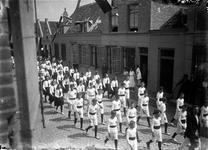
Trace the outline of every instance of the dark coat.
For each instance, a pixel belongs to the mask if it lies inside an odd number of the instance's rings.
[[[195,116],[193,113],[191,114],[187,117],[187,127],[185,131],[184,136],[185,137],[189,138],[190,140],[194,139],[198,139],[200,136],[200,122],[199,120],[197,125],[197,121]],[[196,132],[197,130],[199,134],[197,136]]]

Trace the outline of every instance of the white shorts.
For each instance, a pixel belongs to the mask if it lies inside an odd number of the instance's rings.
[[[119,110],[117,111],[116,112],[116,116],[117,118],[119,123],[122,123],[122,118],[121,111]]]
[[[90,126],[97,126],[98,125],[98,121],[97,114],[93,115],[89,115],[90,122]]]
[[[150,117],[148,104],[147,106],[143,106],[142,110],[141,108],[140,111],[140,116],[146,115],[144,116],[149,117]]]
[[[126,97],[124,96],[120,96],[120,99],[123,107],[126,107]]]
[[[76,108],[76,112],[78,113],[80,118],[83,118],[83,107],[81,108]]]
[[[154,137],[152,137],[152,140],[155,141],[162,142],[162,133],[161,128],[159,129],[154,129]]]
[[[180,111],[176,110],[174,117],[177,121],[178,117],[179,119]]]
[[[126,99],[130,99],[130,90],[128,89],[126,89]]]
[[[98,102],[98,110],[100,110],[100,113],[103,114],[104,114],[104,107],[103,102],[101,103]]]
[[[168,123],[168,122],[167,118],[166,113],[161,113],[161,123],[163,124]]]
[[[110,128],[110,138],[108,134],[107,136],[108,138],[114,140],[118,140],[118,132],[117,127],[113,128]]]
[[[133,149],[131,150],[137,150],[137,139],[136,138],[133,140],[129,140],[129,144]]]

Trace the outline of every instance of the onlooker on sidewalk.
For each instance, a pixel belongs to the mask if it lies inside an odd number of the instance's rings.
[[[130,81],[129,86],[130,90],[134,90],[135,82],[135,78],[134,80],[135,76],[135,72],[131,69],[133,68],[130,68],[129,75],[130,76],[129,81]]]
[[[138,64],[136,70],[137,81],[137,85],[140,86],[142,77],[140,69]]]
[[[179,148],[179,150],[182,150],[186,145],[190,144],[190,145],[189,149],[192,150],[192,149],[194,150],[198,150],[200,146],[200,123],[198,115],[199,111],[199,107],[195,105],[194,107],[193,105],[193,110],[191,111],[193,111],[187,118],[187,127],[185,131],[184,136],[185,137],[184,141]]]

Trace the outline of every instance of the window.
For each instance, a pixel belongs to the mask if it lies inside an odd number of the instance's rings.
[[[59,44],[57,43],[54,44],[55,52],[55,57],[58,61],[59,57]]]
[[[118,15],[119,17],[118,13],[118,9],[116,8],[117,9],[112,9],[111,14],[111,31],[113,32],[117,32],[118,30]]]
[[[65,61],[66,61],[66,44],[61,44],[61,48],[62,60]]]
[[[130,25],[129,23],[130,31],[138,31],[138,5],[130,5],[129,8],[129,19],[130,19],[129,21]]]
[[[90,59],[89,50],[89,46],[82,46],[82,64],[84,65],[88,65],[89,67],[90,63]]]

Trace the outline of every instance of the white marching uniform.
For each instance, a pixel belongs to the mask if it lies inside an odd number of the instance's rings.
[[[88,117],[90,121],[90,126],[94,126],[93,125],[97,126],[98,124],[97,111],[98,105],[96,104],[95,106],[91,105],[89,105],[88,113]]]
[[[176,111],[174,117],[176,119],[178,119],[179,115],[179,111],[180,112],[182,107],[184,104],[184,99],[182,98],[183,99],[179,98],[178,98],[176,102]]]
[[[97,94],[96,97],[98,106],[98,110],[100,110],[100,113],[103,114],[104,114],[104,107],[102,99],[103,98],[103,94]]]
[[[73,77],[75,80],[75,81],[80,78],[80,76],[79,72],[75,72],[73,75]]]
[[[129,87],[130,81],[128,80],[124,80],[123,82],[125,85],[126,95],[126,99],[130,99],[130,92]]]
[[[100,75],[98,74],[96,75],[94,75],[94,80],[96,80],[100,79]]]
[[[75,111],[75,104],[76,100],[77,92],[75,89],[71,90],[71,88],[68,92],[68,96],[67,100],[69,105],[70,105],[70,109],[73,111]]]
[[[127,122],[129,125],[130,121],[132,121],[136,122],[136,118],[137,112],[136,108],[131,109],[130,107],[127,111]],[[137,124],[134,125],[137,126]]]
[[[143,97],[145,89],[145,87],[139,87],[138,90],[138,106],[142,105],[141,104],[141,98]]]
[[[126,92],[125,88],[119,88],[118,91],[119,98],[121,101],[122,106],[125,108],[126,108]]]
[[[90,105],[92,100],[93,98],[94,100],[96,93],[96,92],[95,88],[93,88],[89,89],[91,88],[87,89],[87,99]]]
[[[161,122],[162,124],[167,123],[168,123],[167,117],[166,114],[166,104],[162,102],[161,102],[158,109],[161,111]]]
[[[156,103],[157,109],[159,109],[159,105],[162,103],[159,101],[162,97],[163,99],[164,92],[158,92],[156,96],[156,100],[157,98]]]
[[[131,148],[131,150],[137,150],[137,129],[135,128],[132,129],[130,128],[127,129],[126,137],[127,141]]]
[[[187,112],[187,111],[182,112],[182,110],[179,114],[179,116],[177,126],[176,133],[178,134],[182,132],[185,132],[185,130],[187,126],[186,120]]]
[[[96,83],[95,86],[96,91],[98,92],[98,89],[103,89],[103,84],[101,83]]]
[[[110,135],[109,139],[110,138],[113,140],[117,140],[118,138],[118,134],[117,123],[117,119],[115,116],[112,120],[112,118],[109,118],[107,128],[107,130]]]
[[[72,67],[69,71],[70,76],[72,76],[74,73],[74,69]]]
[[[144,113],[148,118],[150,116],[149,111],[149,98],[147,95],[146,97],[144,96],[142,97],[141,98],[141,103],[140,108],[141,106],[140,113],[140,114],[138,115],[143,116]]]
[[[200,119],[202,123],[200,124],[203,126],[207,128],[208,128],[208,105],[207,107],[203,106],[202,105],[201,112]]]
[[[159,142],[162,142],[162,138],[161,123],[161,117],[156,118],[154,117],[153,117],[151,129],[154,134],[154,136],[152,138],[153,141],[157,141],[156,140]]]
[[[86,77],[89,78],[91,77],[91,71],[87,71],[86,73]]]
[[[84,102],[83,104],[83,98],[79,98],[81,99],[76,99],[75,105],[75,109],[78,114],[79,114],[80,118],[83,118],[83,106]]]
[[[118,120],[119,124],[120,123],[122,122],[121,109],[120,111],[121,107],[121,102],[119,99],[118,101],[114,100],[112,103],[112,110],[116,111],[116,116]]]

